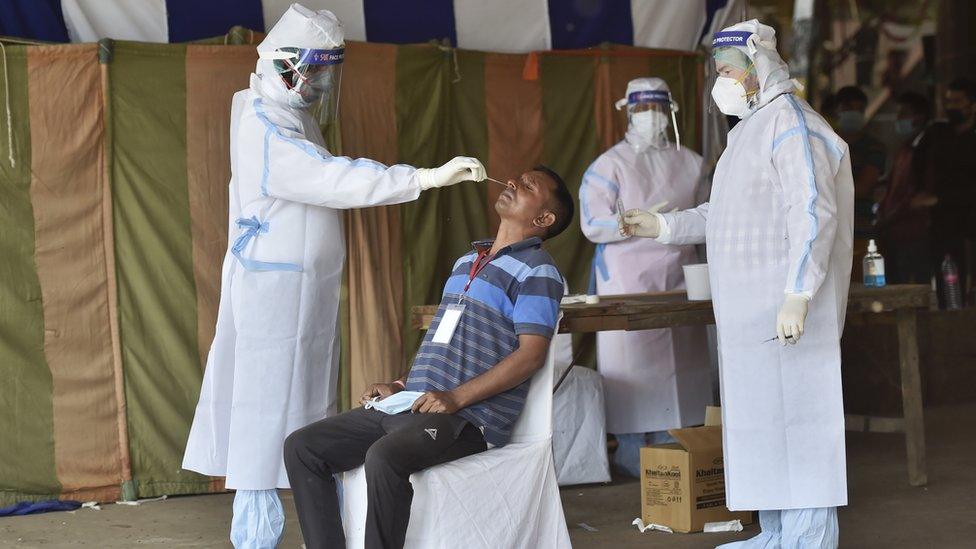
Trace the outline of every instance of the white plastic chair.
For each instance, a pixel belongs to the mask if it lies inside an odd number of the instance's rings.
[[[552,397],[554,357],[551,348],[545,364],[532,378],[525,406],[513,429],[509,444],[422,471],[411,476],[414,494],[405,546],[410,549],[503,548],[559,549],[571,547],[557,484],[552,455]],[[347,547],[353,549],[364,547],[367,494],[363,466],[343,474],[343,518]]]

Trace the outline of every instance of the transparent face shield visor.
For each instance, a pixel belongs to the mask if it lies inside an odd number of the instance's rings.
[[[275,67],[288,88],[290,103],[294,106],[308,109],[320,126],[329,124],[338,118],[338,105],[341,80],[342,65],[344,58],[344,48],[326,49],[308,49],[285,47],[261,56],[273,59]]]
[[[678,106],[673,100],[670,92],[666,90],[644,90],[632,92],[626,98],[617,102],[616,106],[618,110],[626,106],[628,117],[628,123],[633,124],[633,116],[639,113],[652,112],[659,113],[669,118],[674,131],[675,143],[680,151],[680,137],[676,117]]]
[[[723,31],[714,34],[712,43],[713,49],[712,53],[713,61],[710,65],[712,70],[708,72],[708,89],[713,89],[718,77],[729,77],[741,85],[745,91],[744,101],[749,107],[753,107],[758,100],[757,78],[748,78],[757,74],[754,62],[741,48],[746,48],[752,33],[747,31]],[[714,101],[708,101],[709,112],[715,112],[719,110]]]

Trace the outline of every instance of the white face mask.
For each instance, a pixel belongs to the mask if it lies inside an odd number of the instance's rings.
[[[727,115],[741,117],[749,111],[749,104],[746,90],[741,82],[733,78],[720,76],[716,80],[711,93],[713,99],[721,112]]]
[[[652,138],[665,131],[669,123],[668,116],[660,112],[652,110],[634,113],[630,117],[630,123],[633,129],[639,134],[647,138]]]
[[[288,89],[286,92],[287,101],[289,106],[298,109],[303,109],[309,106],[310,104],[297,90],[293,89]]]

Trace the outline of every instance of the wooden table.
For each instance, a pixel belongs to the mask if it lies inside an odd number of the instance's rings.
[[[858,321],[892,323],[897,326],[903,409],[903,418],[887,431],[904,431],[906,439],[909,484],[920,487],[927,483],[921,384],[920,380],[917,335],[917,310],[930,307],[933,296],[928,285],[893,285],[882,288],[866,288],[861,285],[852,285],[848,302],[848,319],[856,315]],[[618,330],[630,331],[683,326],[714,324],[714,316],[711,301],[689,301],[683,291],[611,296],[601,296],[599,304],[571,304],[560,307],[563,317],[558,330],[562,333],[579,333]],[[430,323],[438,306],[413,307],[412,327],[424,330]],[[873,418],[848,417],[848,425],[862,423],[861,430],[871,430],[869,426]]]

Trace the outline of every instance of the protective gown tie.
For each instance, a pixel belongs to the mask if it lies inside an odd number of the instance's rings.
[[[269,231],[269,227],[268,223],[259,221],[255,215],[249,218],[237,218],[236,223],[240,229],[246,229],[242,233],[235,241],[231,249],[232,253],[247,270],[254,271],[280,271],[301,272],[302,268],[300,265],[289,263],[266,262],[249,259],[243,256],[243,251],[251,240],[256,237]]]

